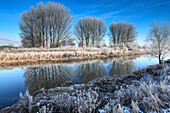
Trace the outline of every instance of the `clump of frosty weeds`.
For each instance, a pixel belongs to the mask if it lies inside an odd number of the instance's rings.
[[[155,82],[150,78],[144,79],[146,80],[142,82],[141,81],[139,85],[134,84],[130,85],[126,88],[121,87],[120,90],[115,91],[113,95],[115,95],[107,104],[104,108],[105,112],[114,112],[114,111],[118,112],[123,113],[126,111],[134,113],[153,112],[160,112],[158,113],[170,112],[170,97],[170,76],[168,72],[169,72],[169,67],[166,67],[163,71],[162,75],[159,78],[160,82]]]

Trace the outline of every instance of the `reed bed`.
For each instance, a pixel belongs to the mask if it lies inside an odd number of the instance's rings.
[[[35,62],[25,62],[9,63],[1,63],[0,66],[0,70],[6,70],[13,69],[17,67],[23,68],[26,67],[28,68],[33,67],[43,67],[44,65],[48,66],[53,65],[62,65],[67,66],[71,64],[76,65],[84,64],[89,63],[94,63],[100,60],[105,60],[105,62],[110,63],[108,62],[117,61],[121,61],[125,59],[127,60],[128,59],[135,59],[140,57],[144,55],[135,55],[133,56],[127,56],[117,57],[101,58],[90,58],[84,59],[86,58],[80,59],[80,58],[78,59],[76,58],[68,60],[63,61],[59,60],[61,61],[45,61],[37,62],[39,61]]]
[[[9,49],[5,49],[0,51],[0,62],[1,64],[8,63],[14,63],[25,62],[50,61],[63,61],[79,59],[85,59],[96,58],[100,58],[112,56],[126,56],[139,55],[144,53],[142,49],[138,49],[128,50],[128,48],[126,47],[120,48],[122,47],[117,47],[111,48],[107,47],[101,48],[82,48],[76,47],[78,48],[73,47],[67,48],[69,47],[65,47],[61,48],[52,48],[48,49],[44,48],[27,48]]]

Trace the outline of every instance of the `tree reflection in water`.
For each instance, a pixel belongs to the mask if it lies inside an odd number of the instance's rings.
[[[134,71],[136,67],[135,68],[135,64],[133,60],[134,59],[136,59],[136,57],[119,57],[121,58],[116,58],[108,59],[104,62],[108,63],[106,62],[113,62],[108,64],[110,65],[107,66],[107,67],[109,75],[109,76],[120,77],[122,75],[130,74]],[[107,61],[108,60],[110,61]]]
[[[98,61],[96,62],[87,63],[83,64],[80,64],[76,66],[76,70],[74,72],[75,76],[75,80],[79,83],[86,83],[96,78],[97,78],[101,77],[106,76],[106,72],[105,68],[101,62],[102,61]]]
[[[71,81],[75,83],[86,83],[94,79],[102,77],[107,75],[111,76],[118,77],[122,75],[130,74],[136,68],[133,59],[137,58],[135,57],[130,58],[128,57],[121,57],[119,58],[109,58],[102,60],[97,60],[89,62],[83,63],[74,64],[68,63],[68,65],[67,66],[63,65],[51,65],[39,67],[36,67],[26,68],[24,75],[25,81],[25,87],[29,89],[30,93],[32,94],[36,91],[42,88],[46,88],[46,89],[61,85],[68,81]]]
[[[54,87],[60,85],[65,82],[68,81],[72,80],[71,79],[72,74],[71,73],[72,71],[70,67],[64,66],[53,65],[49,66],[39,67],[27,68],[25,74],[24,72],[25,83],[25,87],[28,88],[31,94],[38,90],[42,88],[46,88],[46,89]]]

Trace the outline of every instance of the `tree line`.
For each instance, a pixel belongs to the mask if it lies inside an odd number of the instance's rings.
[[[72,26],[72,23],[73,17],[69,9],[63,5],[52,2],[49,2],[44,5],[42,2],[37,4],[37,8],[36,9],[33,5],[27,12],[25,10],[22,14],[21,20],[19,23],[19,27],[21,31],[20,36],[21,37],[21,41],[24,47],[51,47],[49,48],[57,47],[61,46],[62,42],[63,42],[67,40],[71,37],[72,33],[70,30]],[[81,18],[79,19],[74,27],[74,31],[73,33],[76,38],[78,41],[80,46],[86,47],[93,46],[98,46],[102,43],[101,42],[106,34],[107,28],[105,22],[100,18],[98,18],[89,16],[87,17]],[[109,32],[108,35],[110,38],[110,42],[115,44],[132,42],[135,41],[136,35],[136,28],[131,22],[130,24],[122,22],[117,22],[119,23],[112,23],[109,28]]]

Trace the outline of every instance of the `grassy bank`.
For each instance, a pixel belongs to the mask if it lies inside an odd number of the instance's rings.
[[[5,49],[0,51],[0,64],[13,64],[18,63],[33,62],[52,61],[71,61],[85,59],[89,59],[102,58],[112,56],[125,56],[140,55],[144,53],[144,49],[139,48],[133,49],[129,49],[126,47],[118,47],[110,48],[106,47],[100,48],[83,48],[67,47],[64,47],[60,48],[53,48],[49,49],[41,48],[27,48],[9,49]]]
[[[54,112],[86,112],[90,113],[95,112],[109,113],[107,112],[120,113],[126,113],[133,112],[131,113],[156,112],[163,113],[170,112],[170,59],[161,65],[156,65],[146,67],[148,68],[138,70],[129,75],[123,76],[119,78],[107,77],[97,79],[90,82],[86,84],[77,84],[69,86],[65,86],[48,89],[42,89],[34,94],[36,95],[30,95],[28,91],[24,94],[20,94],[20,101],[16,104],[10,107],[5,108],[1,111],[2,113],[11,112],[37,112],[42,113],[49,112],[47,113]]]
[[[6,70],[13,69],[17,67],[23,68],[26,67],[28,68],[33,67],[43,67],[44,65],[48,66],[53,65],[62,65],[67,66],[69,64],[79,65],[79,64],[95,62],[99,60],[103,60],[107,59],[108,62],[116,61],[120,61],[130,59],[134,59],[144,56],[142,55],[132,55],[134,56],[129,56],[117,57],[101,58],[90,58],[84,59],[86,58],[80,59],[76,59],[61,61],[43,61],[29,62],[25,62],[9,63],[0,63],[0,70]]]

